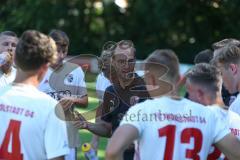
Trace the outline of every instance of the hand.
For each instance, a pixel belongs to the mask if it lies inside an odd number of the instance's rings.
[[[88,129],[89,122],[85,121],[76,121],[74,122],[73,123],[74,127],[77,129]]]
[[[2,52],[1,54],[0,52],[1,58],[0,56],[1,62],[0,67],[1,67],[4,73],[6,73],[12,65],[13,59],[13,57],[11,53],[7,52]]]
[[[140,99],[138,96],[132,96],[130,99],[130,105],[132,106],[138,103]]]
[[[61,106],[64,112],[66,122],[67,121],[86,121],[86,120],[81,114],[76,111],[73,110],[75,109],[71,106],[74,104],[73,98],[69,97],[64,97],[66,98],[62,98],[59,102],[59,103]]]
[[[5,52],[1,52],[3,53],[0,53],[0,64],[1,66],[5,64],[7,60],[7,56],[9,56],[7,54],[9,53],[5,54]]]
[[[71,109],[72,105],[74,104],[73,100],[69,97],[66,97],[62,98],[59,102],[62,107],[64,111]]]

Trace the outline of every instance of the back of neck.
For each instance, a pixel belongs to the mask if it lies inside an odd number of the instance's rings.
[[[23,84],[30,85],[37,87],[39,85],[40,81],[37,75],[24,72],[22,72],[18,70],[16,76],[15,81],[14,79],[14,83],[19,83]]]

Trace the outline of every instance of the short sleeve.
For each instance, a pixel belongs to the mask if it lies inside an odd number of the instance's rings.
[[[100,101],[103,101],[104,91],[102,88],[102,84],[103,85],[101,81],[101,73],[97,76],[96,83],[96,90],[97,96]]]
[[[143,112],[148,110],[143,110],[141,109],[143,104],[144,103],[139,103],[141,104],[138,104],[130,108],[123,118],[120,124],[120,126],[127,124],[132,126],[136,128],[138,131],[139,135],[143,135],[142,134],[144,130],[145,123],[144,122],[140,116],[144,114]]]
[[[79,72],[79,78],[80,76],[79,86],[86,87],[85,78],[84,72],[83,71],[81,67],[78,68]]]
[[[86,85],[85,80],[85,76],[83,71],[81,67],[78,67],[79,74],[78,77],[79,75],[79,80],[77,85],[81,87],[80,95],[82,96],[87,95]]]
[[[101,73],[99,74],[98,75],[96,79],[96,90],[101,90],[101,81],[100,83],[101,77]]]
[[[69,152],[67,136],[66,123],[63,121],[57,118],[56,114],[55,116],[54,108],[49,115],[46,125],[45,136],[44,135],[45,146],[46,150],[47,158],[50,159],[61,156],[67,155]]]
[[[113,109],[119,106],[118,103],[120,103],[115,100],[119,99],[117,97],[112,90],[112,86],[111,86],[109,87],[108,87],[104,93],[104,96],[102,106],[102,114],[101,119],[106,122],[111,123],[112,123]]]
[[[100,101],[104,101],[103,100],[104,93],[107,87],[111,86],[111,84],[109,80],[102,74],[104,73],[100,73],[97,77],[96,82],[96,92],[98,97]]]
[[[230,134],[230,132],[228,120],[221,115],[219,114],[221,113],[217,112],[211,111],[214,113],[213,118],[214,118],[213,121],[214,126],[213,126],[215,129],[213,134],[215,135],[213,135],[214,141],[212,142],[216,143],[222,139],[228,134]]]

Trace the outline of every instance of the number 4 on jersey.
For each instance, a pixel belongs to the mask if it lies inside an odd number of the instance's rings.
[[[19,136],[21,123],[20,121],[12,120],[10,122],[4,138],[0,148],[0,159],[15,160],[23,160],[23,154],[21,154],[21,149],[20,140]],[[12,152],[11,154],[8,150],[11,136],[12,138],[12,144],[11,146]]]

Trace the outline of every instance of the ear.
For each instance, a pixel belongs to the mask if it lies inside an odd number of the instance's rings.
[[[41,81],[43,77],[44,77],[46,72],[47,72],[48,66],[49,68],[48,64],[43,64],[38,71],[38,77],[39,81]]]
[[[149,73],[145,75],[146,81],[148,86],[149,85],[156,86],[157,85],[156,80],[156,76],[153,75],[155,74]]]
[[[231,71],[233,74],[234,75],[236,75],[238,72],[238,65],[236,64],[231,63],[229,66]]]
[[[204,98],[204,93],[199,87],[197,90],[197,97],[199,102],[202,102]]]
[[[47,64],[43,64],[40,69],[41,70],[43,71],[41,72],[46,72],[48,68],[49,65]]]

